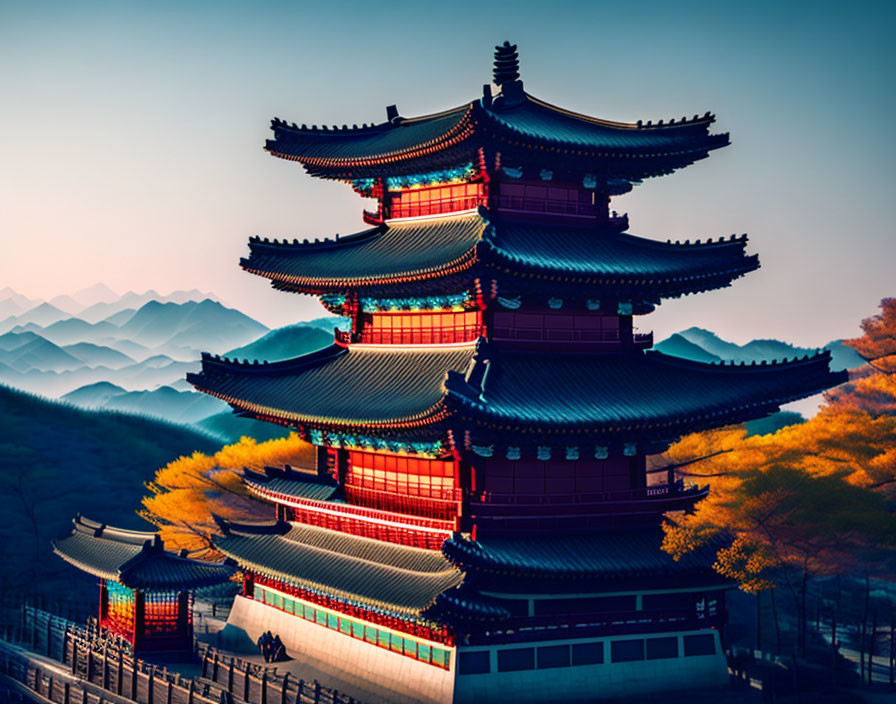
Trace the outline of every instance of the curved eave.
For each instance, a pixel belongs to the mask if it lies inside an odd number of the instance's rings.
[[[272,124],[276,139],[266,141],[265,149],[277,157],[302,163],[310,172],[331,170],[340,171],[378,167],[404,161],[423,158],[451,148],[467,140],[473,133],[471,120],[472,104],[468,104],[439,114],[410,119],[398,118],[395,122],[382,124],[366,129],[301,129],[276,120]]]
[[[288,425],[293,424],[322,429],[337,427],[354,430],[420,428],[444,419],[444,379],[448,371],[466,367],[475,349],[472,344],[432,348],[341,347],[337,345],[292,360],[271,364],[241,363],[204,354],[201,373],[187,375],[187,380],[198,390],[225,401],[238,410]],[[308,410],[284,407],[288,403],[305,404]]]
[[[536,417],[531,411],[525,416],[497,410],[489,403],[490,391],[486,382],[484,392],[473,388],[457,375],[451,375],[446,383],[448,390],[446,406],[450,415],[466,423],[498,431],[515,433],[597,435],[641,434],[672,436],[698,429],[718,426],[759,418],[777,410],[782,404],[818,393],[846,380],[846,372],[829,372],[830,353],[824,352],[812,358],[754,366],[708,364],[675,358],[656,352],[650,352],[643,359],[667,366],[665,388],[653,388],[652,395],[665,398],[667,403],[674,404],[684,388],[676,389],[671,367],[677,366],[690,370],[691,381],[708,382],[729,392],[733,384],[746,385],[751,379],[766,380],[770,374],[779,377],[780,392],[773,389],[750,394],[738,400],[733,392],[700,406],[698,402],[688,411],[679,406],[662,412],[635,414],[617,401],[624,393],[637,399],[637,391],[622,384],[616,389],[613,382],[602,388],[607,395],[606,407],[619,418],[599,419],[588,416],[594,412],[596,395],[584,400],[581,409],[556,406],[556,399],[574,394],[581,396],[588,393],[580,379],[599,380],[606,362],[598,359],[590,372],[579,368],[572,376],[579,382],[566,378],[551,387],[546,380],[535,379],[530,366],[528,377],[525,370],[514,370],[531,388],[528,409],[545,409]],[[547,379],[565,364],[562,359],[555,361],[540,374]],[[790,370],[801,376],[799,381],[788,380],[782,373]],[[640,375],[636,366],[621,373],[630,378]]]
[[[641,272],[636,264],[629,272],[599,271],[596,265],[590,272],[583,264],[575,267],[563,263],[559,257],[537,261],[502,247],[499,237],[482,239],[482,264],[512,277],[540,280],[553,283],[575,284],[603,288],[630,288],[643,291],[648,295],[654,292],[663,298],[715,289],[729,285],[734,280],[760,267],[758,255],[744,255],[745,239],[702,245],[673,245],[637,238],[645,246],[676,255],[691,253],[699,254],[711,251],[724,251],[724,260],[711,267],[696,261],[694,266],[683,265],[678,272]]]
[[[221,522],[225,535],[214,539],[216,549],[233,559],[244,569],[365,607],[405,616],[416,617],[434,604],[439,594],[460,584],[464,575],[437,552],[397,545],[300,524],[290,524],[284,531],[277,523],[272,526],[242,526]]]
[[[707,156],[710,151],[729,145],[730,141],[728,133],[708,134],[708,127],[714,118],[699,118],[676,124],[650,126],[636,125],[600,120],[562,109],[526,94],[524,100],[506,108],[494,110],[481,108],[476,111],[477,124],[481,125],[485,133],[510,145],[539,150],[548,150],[564,155],[619,162],[630,161],[631,167],[648,175],[659,175],[687,165]],[[642,160],[655,160],[669,163],[645,167]]]

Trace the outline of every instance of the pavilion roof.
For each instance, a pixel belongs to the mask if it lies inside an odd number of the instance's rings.
[[[222,399],[234,407],[254,414],[294,423],[312,423],[370,428],[385,427],[418,427],[432,422],[439,413],[445,392],[443,383],[449,370],[464,370],[474,353],[474,343],[466,345],[408,348],[355,346],[347,348],[336,345],[288,361],[262,365],[242,363],[203,355],[201,373],[187,375],[188,380],[199,390]]]
[[[404,286],[409,282],[448,277],[477,266],[478,262],[511,275],[549,279],[554,287],[559,276],[570,283],[640,292],[647,297],[672,296],[719,287],[760,266],[756,255],[745,255],[746,237],[692,244],[664,242],[590,227],[525,223],[504,219],[483,208],[478,211],[419,220],[391,222],[348,237],[311,243],[266,242],[254,238],[250,243],[251,257],[240,262],[246,270],[271,279],[278,287],[317,293]]]
[[[814,394],[846,380],[845,373],[828,371],[829,351],[801,359],[757,365],[709,364],[681,359],[653,351],[623,355],[589,356],[500,350],[494,345],[481,344],[466,377],[452,372],[447,383],[449,412],[472,424],[518,432],[544,433],[577,431],[671,437],[700,428],[713,427],[767,415],[783,403]]]
[[[79,515],[73,520],[74,528],[70,536],[53,542],[54,552],[72,565],[102,579],[114,581],[133,589],[160,590],[185,590],[214,585],[228,581],[234,572],[234,567],[221,563],[212,563],[188,558],[184,555],[166,551],[157,533],[125,530],[94,522]]]
[[[634,180],[667,173],[707,156],[709,151],[728,145],[728,134],[709,134],[709,125],[715,120],[711,114],[662,124],[625,123],[598,119],[559,108],[523,92],[517,100],[476,100],[444,112],[412,118],[394,117],[386,122],[361,128],[301,126],[273,119],[274,139],[267,141],[265,148],[275,156],[301,162],[312,175],[340,179],[420,173],[476,161],[479,147],[492,143],[504,152],[532,155],[538,149],[537,160],[544,164],[572,159],[602,177],[618,177]]]
[[[280,523],[259,525],[239,524],[219,521],[225,534],[213,540],[217,549],[237,561],[242,567],[256,573],[369,607],[409,615],[418,615],[433,604],[438,595],[462,582],[463,574],[438,552],[350,535],[334,530],[296,523]]]
[[[509,536],[497,536],[475,541],[458,533],[443,544],[442,553],[454,564],[465,571],[486,572],[512,577],[580,579],[600,579],[609,580],[648,576],[660,579],[668,576],[698,573],[711,574],[717,545],[706,545],[685,554],[677,561],[660,548],[664,532],[657,524],[620,530],[594,531],[584,534],[568,534]]]

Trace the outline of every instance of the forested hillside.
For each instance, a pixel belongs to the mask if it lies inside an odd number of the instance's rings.
[[[52,599],[69,597],[92,604],[96,580],[82,575],[52,554],[50,540],[68,532],[71,518],[79,511],[94,519],[130,528],[153,529],[135,513],[145,492],[144,482],[152,478],[156,470],[179,456],[197,451],[214,452],[220,444],[210,438],[176,425],[109,411],[86,411],[0,386],[0,564],[0,593],[13,590],[31,593],[38,591]]]

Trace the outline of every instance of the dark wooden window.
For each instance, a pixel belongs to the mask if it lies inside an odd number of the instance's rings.
[[[614,663],[644,660],[645,656],[644,639],[634,639],[632,640],[620,640],[611,642],[611,661]]]
[[[503,672],[527,670],[531,670],[535,668],[535,653],[534,648],[520,648],[503,650],[499,650],[497,654],[498,658],[498,671]]]
[[[539,647],[537,650],[537,665],[538,669],[544,669],[566,667],[570,665],[570,645],[560,645],[554,646]]]
[[[678,656],[678,648],[677,637],[671,637],[649,638],[646,641],[646,658],[649,660],[657,659],[674,658]]]
[[[583,665],[602,664],[604,661],[604,646],[603,642],[593,642],[589,643],[574,644],[572,647],[572,661],[573,665]]]
[[[697,635],[689,635],[683,636],[683,648],[684,656],[696,656],[711,655],[715,654],[715,639],[713,634],[701,634]]]
[[[490,651],[459,652],[458,657],[458,671],[460,675],[469,674],[486,674],[490,672]]]

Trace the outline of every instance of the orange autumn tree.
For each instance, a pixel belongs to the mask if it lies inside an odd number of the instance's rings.
[[[145,484],[150,493],[143,498],[139,515],[158,527],[165,543],[175,549],[187,549],[197,557],[217,558],[211,538],[220,533],[212,514],[233,520],[243,520],[271,516],[270,506],[250,496],[242,483],[241,470],[247,468],[261,471],[265,466],[306,465],[314,462],[314,447],[293,435],[258,443],[253,439],[244,437],[237,443],[224,447],[212,456],[197,452],[190,456],[180,457],[157,471],[154,480]]]
[[[863,337],[848,341],[869,363],[852,374],[849,382],[826,394],[827,403],[816,416],[804,423],[786,427],[771,435],[749,437],[743,426],[693,434],[673,445],[656,463],[678,465],[678,475],[696,483],[712,485],[710,493],[691,514],[670,515],[663,547],[676,558],[710,541],[719,541],[714,568],[750,593],[781,585],[793,596],[799,617],[799,633],[804,644],[806,582],[812,575],[843,574],[852,571],[882,575],[893,574],[896,557],[896,518],[892,512],[896,485],[896,299],[884,299],[880,314],[862,322]]]

